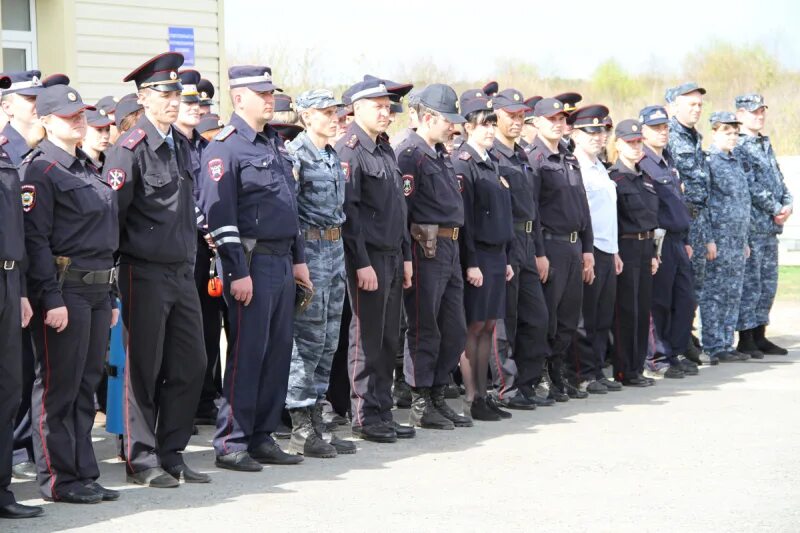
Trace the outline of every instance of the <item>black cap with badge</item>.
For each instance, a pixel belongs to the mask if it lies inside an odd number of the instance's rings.
[[[567,111],[565,111],[563,102],[555,98],[544,98],[535,104],[533,116],[538,117],[544,117],[551,118],[559,114],[563,114],[568,115]]]
[[[577,109],[576,104],[582,100],[582,95],[578,93],[574,92],[566,92],[555,96],[554,98],[562,102],[564,106],[564,110],[569,113],[573,112]]]
[[[491,99],[480,89],[470,89],[463,92],[460,97],[460,111],[462,116],[467,117],[473,112],[484,111],[493,112],[493,104]]]
[[[567,119],[567,123],[576,128],[588,133],[603,133],[606,129],[603,123],[603,119],[608,116],[609,110],[606,106],[600,105],[589,105],[580,108],[571,113]]]
[[[95,107],[99,110],[103,110],[109,115],[114,114],[115,112],[118,101],[115,97],[109,95],[101,98],[96,102]]]
[[[95,128],[105,128],[115,123],[110,117],[105,110],[101,109],[95,109],[93,110],[87,110],[85,115],[87,120],[88,125]]]
[[[41,117],[49,115],[54,115],[63,118],[70,118],[85,110],[94,110],[94,107],[84,103],[76,90],[67,85],[54,85],[43,90],[38,96],[36,100],[36,112]]]
[[[202,77],[199,72],[191,69],[183,70],[178,73],[182,87],[181,96],[181,101],[185,103],[198,103],[199,105],[200,99],[197,85]]]
[[[433,84],[424,88],[419,95],[420,99],[420,103],[426,107],[439,113],[447,120],[452,123],[457,124],[464,123],[465,119],[461,116],[458,103],[458,98],[454,90],[446,84]]]
[[[637,119],[627,119],[618,123],[615,129],[615,134],[617,138],[630,142],[640,140],[642,139],[642,130],[641,125]]]
[[[215,90],[213,84],[209,80],[202,78],[197,84],[197,89],[199,94],[200,102],[200,106],[211,106],[213,103],[213,98],[215,94]]]
[[[282,89],[273,84],[271,67],[265,66],[258,66],[244,65],[242,66],[233,66],[228,69],[229,85],[231,89],[245,87],[255,92],[261,93],[275,91],[282,91]]]
[[[130,93],[120,98],[115,109],[115,124],[119,129],[123,120],[129,115],[138,111],[144,107],[138,102],[138,96],[134,93]]]
[[[134,81],[138,89],[143,89],[147,88],[162,92],[167,92],[181,90],[181,86],[178,71],[179,67],[183,64],[184,58],[182,54],[175,52],[167,52],[158,55],[150,59],[135,69],[122,80],[126,82]]]
[[[25,96],[37,96],[44,88],[41,81],[41,72],[38,70],[31,70],[27,71],[6,73],[4,75],[9,77],[11,81],[11,85],[7,88],[3,90],[3,95],[16,93]]]
[[[529,111],[530,108],[524,102],[524,98],[521,92],[513,88],[509,88],[492,95],[492,105],[494,109],[502,109],[510,113],[513,113],[521,111]]]

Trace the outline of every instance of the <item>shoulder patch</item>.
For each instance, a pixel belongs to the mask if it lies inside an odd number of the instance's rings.
[[[138,128],[131,131],[122,142],[122,146],[127,149],[132,150],[146,137],[146,132],[142,129]]]
[[[414,179],[413,175],[409,174],[402,175],[402,186],[403,192],[406,197],[410,196],[414,190]]]
[[[222,178],[225,172],[223,160],[220,158],[214,158],[207,163],[208,173],[211,180],[215,182],[219,182]]]
[[[21,184],[21,199],[23,211],[26,213],[31,211],[35,205],[36,201],[36,194],[35,185],[31,184]]]
[[[108,170],[106,174],[106,181],[111,188],[116,191],[122,188],[126,180],[126,173],[123,169],[119,168],[113,168]]]
[[[345,144],[348,148],[352,149],[356,147],[359,143],[359,142],[358,138],[356,134],[353,134],[348,140]]]
[[[459,159],[465,161],[471,159],[471,157],[472,157],[470,153],[466,151],[462,151],[459,155]]]
[[[214,140],[223,141],[228,138],[231,134],[235,132],[236,130],[235,126],[228,124],[219,132],[217,134],[214,138]]]
[[[349,162],[341,161],[341,167],[344,174],[345,182],[349,182],[350,178],[350,164]]]

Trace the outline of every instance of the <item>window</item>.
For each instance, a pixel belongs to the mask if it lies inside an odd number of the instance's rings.
[[[2,20],[2,48],[3,70],[7,72],[28,70],[36,68],[37,63],[36,44],[35,9],[35,0],[2,0],[0,7],[0,13]]]

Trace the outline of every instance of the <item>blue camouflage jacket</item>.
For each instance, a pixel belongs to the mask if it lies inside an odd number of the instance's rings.
[[[780,234],[783,230],[783,226],[776,224],[773,219],[774,215],[778,214],[783,206],[792,206],[793,199],[786,185],[770,142],[769,137],[760,134],[755,136],[740,134],[738,145],[736,151],[740,153],[743,160],[747,161],[752,168],[750,185],[752,208],[752,228],[751,233],[760,234]]]
[[[688,128],[680,123],[674,116],[669,119],[669,136],[668,149],[684,185],[684,193],[693,216],[692,225],[698,236],[704,242],[708,242],[707,237],[709,227],[708,208],[707,204],[709,192],[709,171],[707,161],[702,148],[702,135],[694,128]]]
[[[749,186],[751,171],[750,165],[735,153],[727,153],[712,145],[707,158],[710,171],[710,185],[708,203],[709,219],[710,225],[706,242],[715,242],[721,235],[748,235],[750,227],[750,190]]]

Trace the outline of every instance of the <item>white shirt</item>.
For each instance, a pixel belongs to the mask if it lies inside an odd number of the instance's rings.
[[[615,255],[619,250],[618,241],[617,199],[616,185],[609,177],[608,173],[602,162],[598,158],[593,162],[580,150],[575,150],[575,155],[579,163],[590,210],[595,247],[604,252]]]

